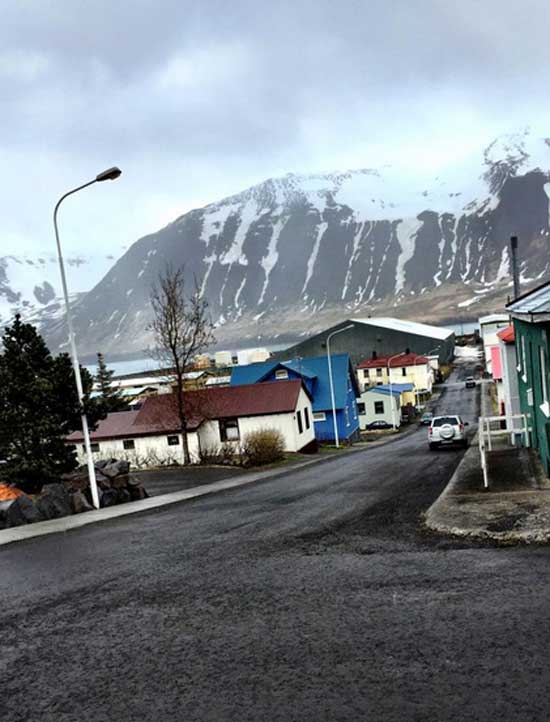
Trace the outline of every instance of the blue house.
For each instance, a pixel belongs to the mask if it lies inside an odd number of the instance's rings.
[[[311,395],[316,438],[320,441],[334,442],[335,438],[327,356],[316,357],[281,361],[268,360],[264,362],[234,367],[231,376],[231,385],[239,385],[300,378]],[[333,354],[331,358],[338,435],[340,442],[351,442],[359,437],[359,419],[356,399],[359,395],[358,385],[348,354]]]

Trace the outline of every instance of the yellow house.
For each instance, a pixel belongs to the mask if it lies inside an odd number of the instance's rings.
[[[410,405],[416,405],[417,401],[431,393],[433,384],[433,371],[428,357],[412,353],[404,353],[397,355],[376,357],[362,362],[357,366],[357,374],[360,387],[362,392],[376,386],[391,384],[412,384],[413,388],[411,391],[403,391],[401,402],[403,406]]]

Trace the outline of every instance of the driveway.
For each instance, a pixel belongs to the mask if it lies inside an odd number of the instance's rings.
[[[425,428],[383,445],[290,472],[275,479],[150,513],[0,549],[0,626],[3,673],[1,721],[169,720],[370,721],[429,722],[546,721],[550,716],[548,656],[550,629],[545,622],[550,591],[550,551],[545,548],[499,549],[429,536],[419,528],[418,517],[441,492],[464,451],[451,449],[429,452]],[[439,400],[439,411],[459,413],[472,422],[477,418],[479,390],[450,386]]]

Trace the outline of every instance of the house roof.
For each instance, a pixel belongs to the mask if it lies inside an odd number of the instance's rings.
[[[358,364],[358,369],[381,368],[386,367],[387,369],[389,363],[390,368],[395,368],[418,365],[422,363],[427,364],[429,361],[428,357],[414,353],[409,353],[395,357],[395,354],[378,356],[377,358],[363,361]]]
[[[349,320],[353,323],[359,323],[415,335],[444,340],[446,340],[455,333],[452,329],[444,328],[421,323],[388,317],[375,317],[373,318],[353,318]]]
[[[90,436],[92,441],[95,441],[107,438],[120,438],[132,435],[131,430],[139,412],[140,411],[124,411],[120,412],[115,412],[108,414],[106,418],[100,421],[95,431],[91,432]],[[81,431],[77,431],[72,433],[67,437],[67,441],[75,443],[83,441],[83,436]]]
[[[288,361],[275,361],[271,360],[233,368],[231,379],[231,386],[238,386],[244,383],[255,383],[263,380],[278,368],[287,368],[303,378],[312,382],[312,407],[314,412],[323,411],[331,408],[330,384],[328,372],[328,363],[326,355],[296,359]],[[348,388],[348,377],[350,378],[356,397],[360,393],[348,354],[331,354],[332,377],[334,386],[335,406],[339,409],[346,407]]]
[[[509,326],[503,329],[496,334],[503,342],[511,344],[515,342],[515,334],[513,325],[509,325]]]
[[[517,298],[505,307],[514,314],[527,314],[531,315],[544,314],[550,314],[550,282],[547,282],[542,285],[528,292]]]
[[[509,318],[509,314],[490,314],[485,316],[479,317],[478,322],[480,326],[488,324],[499,323],[504,322],[504,323],[508,322]]]
[[[248,417],[293,412],[297,404],[300,391],[303,387],[300,379],[263,383],[260,389],[257,385],[227,386],[207,388],[184,392],[184,399],[188,430],[196,430],[204,420],[228,417]],[[140,409],[136,411],[112,413],[99,423],[98,428],[90,434],[93,441],[111,438],[146,436],[179,432],[180,427],[176,394],[163,394],[146,398]],[[82,432],[75,432],[68,437],[69,442],[78,442],[83,440]]]
[[[392,385],[391,392],[389,386],[383,385],[378,386],[374,386],[366,390],[365,393],[375,393],[373,394],[379,393],[387,396],[391,395],[395,397],[400,397],[401,391],[395,387],[397,385]]]

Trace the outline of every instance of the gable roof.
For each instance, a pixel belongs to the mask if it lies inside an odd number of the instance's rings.
[[[351,318],[350,322],[355,323],[359,323],[415,335],[427,337],[442,340],[446,340],[455,333],[452,329],[434,326],[417,322],[388,317],[375,317],[371,318]]]
[[[184,399],[188,430],[196,430],[205,420],[229,417],[248,417],[295,412],[301,388],[309,395],[299,379],[286,381],[266,382],[259,388],[256,384],[231,387],[227,386],[205,388],[185,392]],[[179,432],[180,426],[176,394],[162,394],[146,398],[141,408],[136,411],[112,413],[99,423],[97,429],[90,434],[93,441],[104,439],[159,435]],[[81,431],[70,434],[67,440],[71,442],[80,442],[83,438]]]
[[[428,357],[416,354],[417,353],[408,353],[396,357],[395,354],[379,356],[377,358],[363,361],[358,364],[358,369],[379,368],[388,367],[388,361],[389,363],[390,368],[395,368],[411,366],[424,363],[426,365],[429,361]]]
[[[322,411],[332,408],[327,355],[295,359],[287,361],[269,361],[245,366],[235,367],[232,371],[231,386],[238,386],[244,383],[253,383],[260,382],[267,377],[278,368],[286,368],[306,379],[313,381],[312,406],[314,411]],[[348,388],[348,379],[349,377],[356,397],[360,393],[348,353],[341,354],[331,354],[331,361],[336,409],[346,407]],[[274,383],[282,383],[281,380]]]
[[[532,316],[539,314],[550,314],[550,282],[546,282],[540,286],[520,296],[513,301],[506,305],[507,309],[514,314],[528,314]]]

